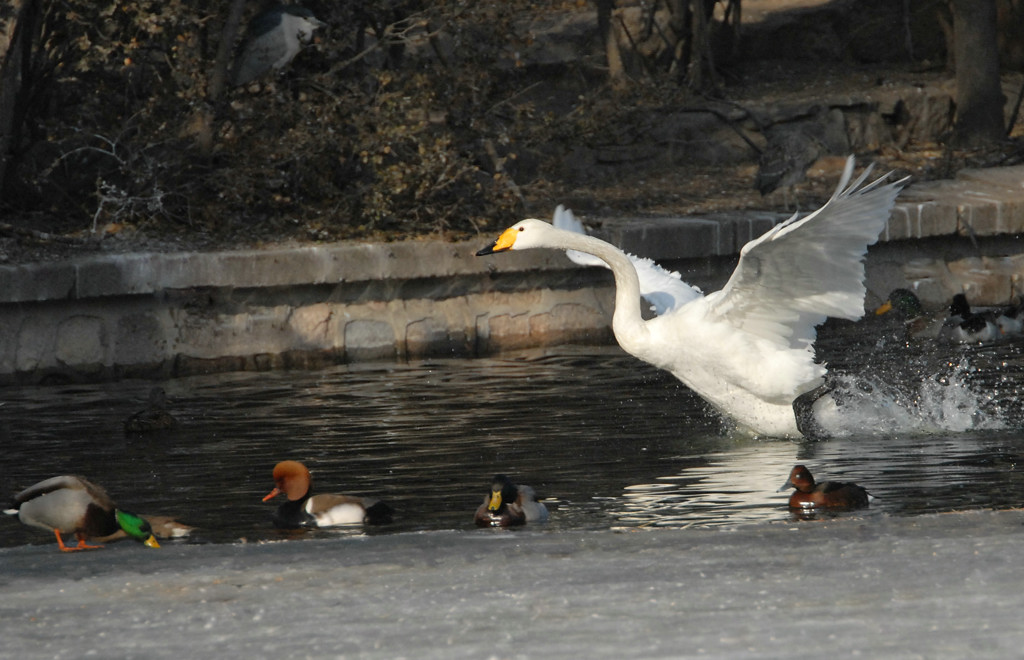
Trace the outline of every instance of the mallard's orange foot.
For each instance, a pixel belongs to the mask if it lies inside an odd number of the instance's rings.
[[[78,539],[78,544],[73,547],[67,547],[64,543],[59,530],[54,530],[55,535],[59,546],[62,552],[72,552],[91,549],[100,549],[104,547],[103,545],[88,545],[85,539],[81,538]]]

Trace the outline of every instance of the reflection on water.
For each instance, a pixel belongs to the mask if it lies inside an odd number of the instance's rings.
[[[124,507],[143,513],[172,514],[200,528],[196,540],[219,542],[281,538],[270,524],[271,504],[260,501],[273,485],[270,472],[282,458],[305,461],[319,490],[374,495],[391,503],[398,513],[395,524],[369,531],[374,534],[441,529],[473,530],[472,515],[496,471],[535,487],[553,512],[545,530],[726,525],[790,519],[786,493],[777,492],[795,462],[807,463],[817,477],[858,481],[879,498],[865,515],[904,515],[966,508],[1019,506],[1024,500],[1019,413],[1020,344],[981,349],[954,349],[926,374],[919,364],[913,378],[949,387],[941,365],[969,363],[951,370],[958,386],[974,388],[970,397],[940,395],[937,408],[986,408],[983,422],[966,431],[938,429],[926,436],[875,423],[828,442],[762,441],[728,432],[697,398],[672,378],[611,348],[568,348],[492,359],[351,365],[313,372],[240,373],[163,382],[180,428],[151,435],[125,437],[123,419],[145,406],[150,382],[0,389],[0,482],[5,498],[38,480],[61,473],[82,474],[104,485]],[[876,343],[865,349],[841,334],[822,344],[822,353],[839,371],[861,362],[874,368],[883,352]],[[52,542],[52,536],[5,518],[0,521],[0,545]],[[880,362],[906,365],[919,359],[899,347]],[[878,381],[897,377],[879,367],[868,371]]]

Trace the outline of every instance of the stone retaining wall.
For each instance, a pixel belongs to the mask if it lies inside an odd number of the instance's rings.
[[[556,251],[535,251],[480,258],[473,256],[487,239],[468,243],[413,241],[391,244],[355,244],[221,253],[104,255],[62,263],[0,267],[0,383],[78,381],[128,377],[160,378],[221,371],[316,367],[340,362],[432,356],[481,356],[506,350],[563,343],[612,343],[609,325],[614,302],[611,276],[604,268],[580,268]],[[916,286],[926,303],[944,304],[956,290],[966,290],[975,304],[995,304],[1021,294],[1024,264],[1018,233],[1024,228],[1024,168],[966,171],[955,181],[915,185],[903,193],[879,245],[870,251],[868,289],[880,297],[896,286]],[[709,291],[718,288],[732,270],[739,247],[782,218],[771,214],[735,214],[705,218],[625,219],[605,222],[601,234],[630,251],[665,261],[684,272],[684,279]]]

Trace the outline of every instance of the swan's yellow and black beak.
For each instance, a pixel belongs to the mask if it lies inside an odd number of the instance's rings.
[[[513,227],[504,231],[492,245],[477,252],[475,256],[482,256],[507,251],[513,248],[519,229]]]

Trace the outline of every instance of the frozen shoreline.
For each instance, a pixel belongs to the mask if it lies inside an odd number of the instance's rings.
[[[552,532],[543,530],[434,532],[228,545],[167,543],[158,551],[123,541],[101,551],[62,555],[53,544],[0,549],[2,658],[350,658],[608,658],[637,657],[820,658],[829,656],[960,658],[1017,657],[1024,646],[1024,591],[1020,587],[1024,510],[747,525],[730,531],[713,529]]]

